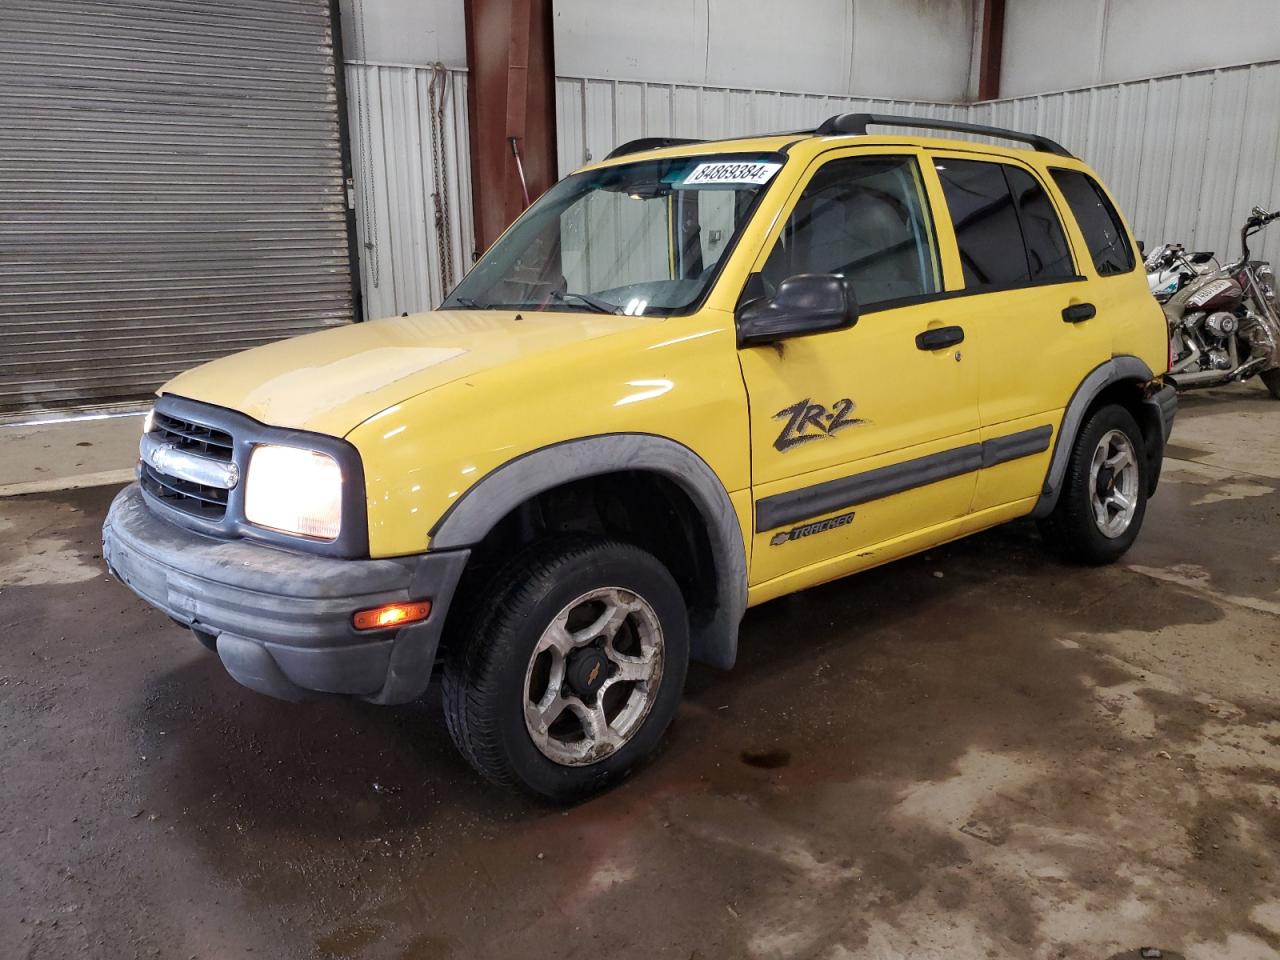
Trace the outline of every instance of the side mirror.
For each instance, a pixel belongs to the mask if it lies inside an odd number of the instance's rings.
[[[1136,241],[1139,254],[1145,257],[1146,252],[1145,245],[1145,241],[1141,240]]]
[[[858,306],[850,281],[833,274],[799,274],[782,281],[773,297],[760,297],[740,306],[736,315],[739,347],[745,347],[769,344],[793,337],[833,331],[852,327],[858,320]]]

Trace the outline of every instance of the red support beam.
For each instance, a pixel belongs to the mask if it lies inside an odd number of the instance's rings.
[[[488,247],[528,204],[556,181],[552,0],[465,0],[467,41],[472,181],[477,253]]]
[[[1000,80],[1004,33],[1005,9],[1005,0],[984,0],[981,33],[981,45],[978,87],[978,100],[989,100],[998,98],[1000,94]]]

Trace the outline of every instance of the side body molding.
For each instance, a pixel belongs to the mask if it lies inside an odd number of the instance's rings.
[[[1030,516],[1041,519],[1053,511],[1060,493],[1071,453],[1089,407],[1102,391],[1113,384],[1126,381],[1142,384],[1152,381],[1154,376],[1148,365],[1137,356],[1119,355],[1101,364],[1090,372],[1077,388],[1067,406],[1058,432],[1054,449],[1040,497]],[[1163,448],[1158,453],[1163,456]]]
[[[646,434],[610,434],[563,442],[522,455],[486,475],[446,512],[431,531],[432,551],[470,547],[478,543],[501,518],[530,497],[569,482],[620,471],[647,471],[662,475],[680,487],[693,501],[705,523],[715,570],[716,595],[710,610],[692,612],[690,623],[693,658],[723,670],[731,668],[736,659],[739,624],[746,609],[747,577],[744,537],[730,498],[715,472],[692,450],[667,438]]]

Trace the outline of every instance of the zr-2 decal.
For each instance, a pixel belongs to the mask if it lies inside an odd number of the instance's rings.
[[[779,546],[789,542],[848,525],[854,520],[855,512],[849,512],[838,516],[807,524],[785,531],[779,532],[772,537],[770,542],[772,546]]]
[[[776,413],[774,419],[786,419],[786,424],[772,445],[781,453],[806,442],[834,436],[839,431],[866,421],[851,416],[856,406],[852,399],[844,398],[837,401],[829,409],[807,398]]]

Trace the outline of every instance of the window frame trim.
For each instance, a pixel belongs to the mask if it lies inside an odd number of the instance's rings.
[[[1090,277],[1078,275],[1054,278],[1011,285],[985,287],[978,289],[963,288],[958,290],[948,290],[921,296],[884,302],[859,311],[862,315],[875,313],[885,310],[902,308],[935,302],[971,297],[977,297],[1089,281]]]

